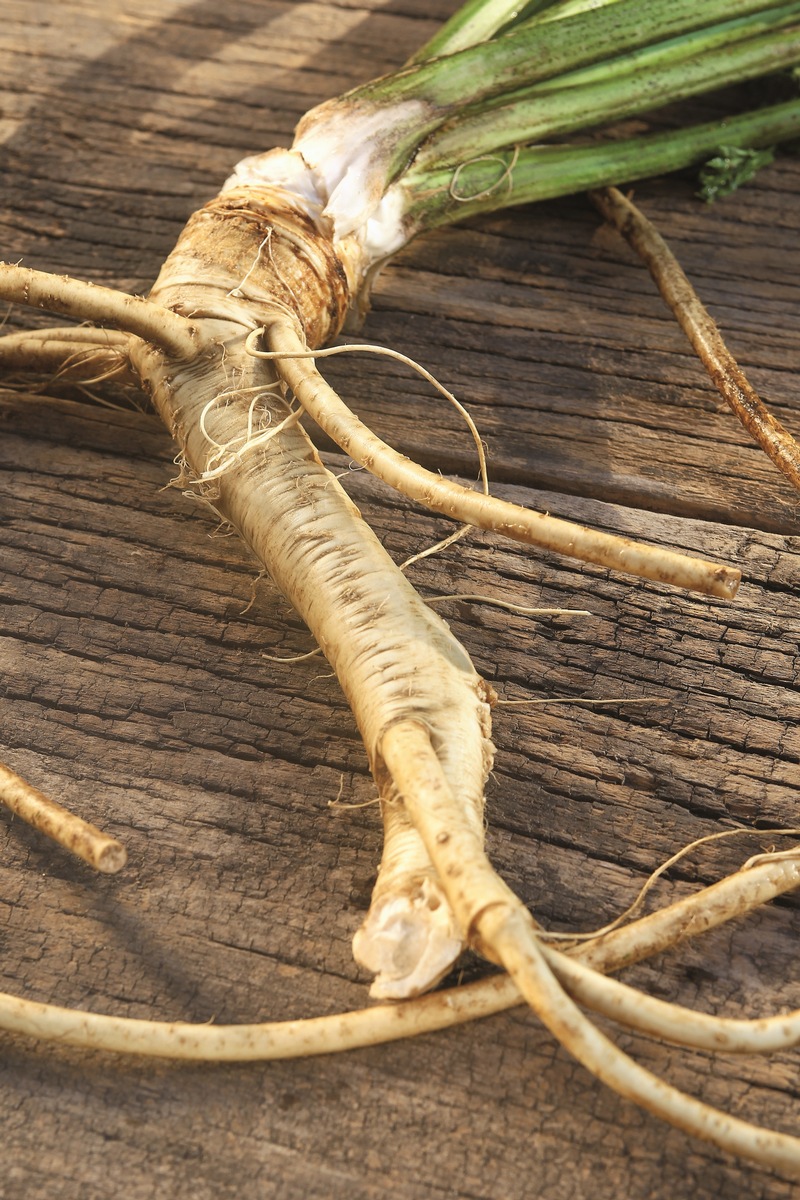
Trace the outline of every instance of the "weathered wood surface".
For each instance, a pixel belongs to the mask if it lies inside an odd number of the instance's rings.
[[[690,598],[476,536],[412,570],[425,594],[470,590],[593,610],[592,620],[529,620],[484,607],[442,606],[483,672],[505,696],[653,697],[646,707],[498,709],[489,842],[494,861],[547,925],[590,929],[622,909],[654,866],[687,841],[738,823],[753,827],[798,824],[798,501],[715,399],[644,274],[579,198],[473,222],[414,245],[380,279],[366,333],[416,355],[468,401],[489,444],[497,490],[552,511],[743,565],[747,578],[735,605]],[[0,988],[102,1011],[222,1022],[330,1012],[363,1004],[365,991],[348,946],[366,903],[380,848],[375,808],[330,809],[341,785],[348,803],[372,798],[363,753],[337,686],[316,659],[288,666],[261,656],[306,650],[309,638],[234,540],[220,537],[191,500],[164,486],[172,474],[170,444],[151,416],[103,409],[49,386],[4,391],[0,411],[2,603],[0,755],[27,777],[125,840],[131,861],[120,877],[98,878],[7,816],[0,820]],[[207,1068],[114,1059],[4,1036],[0,1042],[0,1198],[379,1198],[411,1200],[791,1196],[790,1182],[738,1163],[646,1116],[590,1079],[520,1010],[452,1033],[321,1061]],[[334,3],[4,0],[2,256],[143,292],[187,216],[244,152],[284,143],[308,106],[402,60],[454,6],[449,0]],[[637,193],[672,242],[757,384],[786,423],[797,428],[799,161],[783,157],[751,186],[712,210],[697,204],[689,178],[650,183]],[[731,930],[629,973],[656,994],[717,1012],[753,1014],[800,1005],[796,957],[798,902],[790,899]],[[387,363],[349,359],[330,366],[356,407],[401,448],[440,469],[473,474],[470,441],[446,406]],[[798,1129],[797,1054],[743,1061],[688,1055],[626,1035],[623,1045],[682,1086],[738,1113],[789,1131]],[[355,473],[350,488],[398,557],[441,537],[442,526]],[[706,847],[670,873],[656,895],[662,903],[735,867],[770,838]]]

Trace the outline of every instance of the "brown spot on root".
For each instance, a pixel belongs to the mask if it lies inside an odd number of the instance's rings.
[[[163,269],[152,295],[168,306],[180,310],[200,302],[204,310],[197,315],[217,315],[205,300],[209,293],[246,302],[249,319],[270,324],[277,310],[290,313],[302,327],[308,345],[315,349],[333,338],[342,327],[351,297],[345,267],[334,250],[330,236],[305,213],[296,208],[280,189],[247,187],[229,190],[214,198],[190,218]],[[194,282],[189,290],[180,282],[188,278]]]

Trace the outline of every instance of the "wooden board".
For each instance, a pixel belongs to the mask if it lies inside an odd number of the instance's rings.
[[[640,267],[581,197],[470,222],[414,244],[380,277],[365,335],[415,355],[468,402],[489,445],[497,492],[556,513],[742,565],[746,579],[735,605],[684,596],[476,535],[412,570],[424,595],[471,590],[521,602],[591,609],[590,620],[532,619],[453,601],[440,608],[502,696],[650,697],[641,707],[498,709],[498,760],[489,791],[491,857],[545,925],[590,930],[622,910],[652,869],[687,841],[739,824],[754,828],[798,824],[798,500],[717,401]],[[9,817],[0,817],[0,988],[103,1012],[220,1022],[333,1012],[365,1003],[365,979],[352,962],[349,942],[367,904],[381,842],[375,807],[330,808],[373,798],[362,747],[339,689],[318,660],[283,665],[270,657],[309,649],[309,636],[234,539],[219,536],[208,516],[168,484],[174,452],[154,418],[29,381],[3,391],[0,403],[1,677],[0,756],[38,785],[125,840],[130,864],[120,876],[100,879]],[[450,1200],[791,1196],[789,1180],[743,1165],[645,1115],[583,1073],[523,1009],[449,1033],[330,1059],[210,1068],[91,1055],[4,1035],[0,1041],[0,1200],[109,1197]],[[448,0],[188,3],[184,0],[5,0],[0,37],[4,189],[0,214],[4,258],[142,293],[189,215],[244,153],[286,142],[309,106],[403,60],[455,6]],[[797,431],[799,161],[783,156],[746,189],[711,209],[697,202],[689,176],[642,184],[637,196],[670,240],[774,411]],[[625,976],[659,996],[722,1013],[752,1015],[800,1006],[796,951],[798,901],[790,898],[734,928],[635,969]],[[357,410],[397,446],[433,467],[474,477],[469,434],[426,386],[383,362],[347,359],[328,371]],[[625,1034],[621,1043],[644,1064],[737,1114],[793,1132],[799,1115],[796,1054],[747,1061],[690,1055]],[[348,486],[396,557],[434,542],[446,528],[356,472]],[[775,839],[756,836],[706,846],[667,874],[654,899],[662,904],[732,869]],[[733,109],[741,96],[696,105],[698,115]],[[10,324],[51,320],[14,311]]]

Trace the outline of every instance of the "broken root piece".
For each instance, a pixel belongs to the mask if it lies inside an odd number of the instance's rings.
[[[601,213],[619,231],[647,267],[663,298],[686,335],[718,391],[751,435],[796,489],[800,490],[800,445],[768,409],[752,387],[728,348],[717,326],[661,235],[632,201],[614,187],[590,193],[590,198]]]
[[[370,997],[379,1000],[401,1000],[421,994],[434,986],[454,964],[463,947],[463,938],[441,885],[431,867],[430,860],[401,802],[383,798],[381,805],[384,828],[384,846],[376,884],[367,916],[352,940],[355,960],[375,977],[370,988]]]
[[[0,802],[23,820],[102,873],[111,874],[119,872],[126,865],[127,855],[124,845],[46,796],[4,765],[0,763]]]

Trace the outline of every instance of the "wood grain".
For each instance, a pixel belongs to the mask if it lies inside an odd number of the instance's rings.
[[[643,272],[580,197],[468,223],[417,242],[380,276],[364,335],[416,356],[467,401],[489,445],[497,492],[556,513],[742,565],[746,579],[735,605],[685,596],[477,535],[411,570],[424,595],[470,590],[526,603],[591,609],[591,619],[526,618],[456,601],[439,607],[502,696],[650,697],[647,706],[498,708],[488,844],[494,861],[546,925],[588,930],[621,911],[656,864],[690,840],[738,823],[753,829],[798,824],[798,500],[716,400]],[[173,449],[153,417],[28,380],[1,393],[0,538],[2,544],[0,758],[127,844],[130,864],[119,877],[99,878],[8,817],[0,817],[0,988],[100,1011],[226,1022],[331,1012],[364,1004],[365,984],[348,944],[366,906],[380,847],[375,807],[331,809],[343,779],[343,800],[368,802],[374,793],[350,713],[321,660],[286,665],[264,657],[308,650],[309,636],[240,546],[169,482]],[[206,1069],[91,1055],[5,1036],[0,1041],[0,1199],[85,1198],[443,1200],[791,1197],[791,1182],[740,1164],[646,1116],[587,1077],[522,1009],[456,1032],[326,1060]],[[449,0],[299,3],[5,0],[0,50],[4,189],[0,209],[3,258],[144,292],[191,210],[213,192],[241,154],[286,141],[305,108],[403,60],[454,6]],[[799,160],[783,156],[744,190],[711,209],[698,203],[689,176],[655,181],[636,190],[778,416],[797,433]],[[800,1006],[796,953],[798,901],[790,898],[732,929],[627,974],[659,996],[734,1015]],[[328,368],[362,417],[428,466],[474,478],[469,435],[424,384],[379,360],[347,358]],[[792,1132],[798,1119],[797,1055],[713,1060],[624,1035],[621,1043],[646,1065],[736,1113]],[[398,560],[437,539],[446,528],[355,471],[347,486]],[[735,868],[772,839],[758,835],[705,848],[670,872],[656,894],[662,903]],[[736,108],[734,94],[696,107],[699,114]],[[50,321],[14,311],[9,325]],[[484,968],[466,959],[465,978]]]

